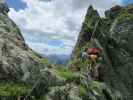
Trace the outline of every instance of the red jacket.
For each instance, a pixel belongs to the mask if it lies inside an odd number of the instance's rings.
[[[87,51],[87,52],[89,55],[94,54],[100,56],[100,55],[102,51],[100,48],[93,47],[95,48],[89,48]]]

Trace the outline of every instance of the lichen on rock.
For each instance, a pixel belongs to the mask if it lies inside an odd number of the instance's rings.
[[[71,61],[70,66],[70,68],[74,66],[81,70],[82,72],[84,68],[83,67],[84,63],[79,63],[80,61],[80,53],[86,50],[83,48],[88,48],[97,46],[101,48],[102,50],[102,56],[104,61],[101,66],[103,66],[102,72],[104,76],[102,82],[104,82],[109,89],[117,91],[116,94],[117,95],[121,94],[122,98],[120,100],[122,99],[131,100],[133,99],[132,92],[133,94],[132,88],[133,90],[132,86],[133,82],[131,77],[133,76],[132,71],[133,61],[132,57],[133,51],[133,45],[132,47],[133,39],[132,35],[133,29],[133,9],[133,5],[130,5],[126,7],[116,6],[105,12],[106,17],[105,18],[101,18],[96,14],[92,13],[96,11],[90,7],[86,15],[85,20],[82,27],[77,43],[73,52]],[[88,39],[86,35],[90,34],[88,33],[93,33]],[[115,99],[107,99],[107,98],[104,100],[117,100]],[[95,23],[99,21],[99,22],[96,28],[95,25],[97,24]],[[98,19],[93,20],[94,16]],[[97,100],[95,95],[93,99]],[[111,94],[116,92],[110,92],[110,96]],[[92,25],[92,21],[94,24],[93,28]],[[94,96],[91,93],[92,97]],[[89,44],[91,45],[86,45]],[[90,82],[85,82],[88,83]]]

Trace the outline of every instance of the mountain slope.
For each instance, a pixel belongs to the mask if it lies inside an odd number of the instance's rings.
[[[5,4],[3,3],[1,3],[0,6],[1,7],[0,10],[0,70],[0,80],[2,81],[4,80],[21,81],[29,83],[33,83],[34,79],[38,76],[35,75],[41,72],[39,72],[39,68],[40,66],[39,61],[41,58],[34,53],[25,43],[23,36],[22,36],[20,31],[17,26],[7,15],[7,14],[9,10]]]
[[[133,80],[132,81],[133,73],[132,74],[133,66],[133,54],[133,45],[132,47],[133,39],[133,34],[132,36],[133,30],[133,5],[128,5],[130,6],[124,7],[116,6],[105,12],[106,18],[100,18],[100,17],[95,10],[91,6],[88,10],[85,20],[83,24],[82,29],[79,35],[78,41],[73,52],[72,56],[71,67],[79,68],[82,69],[83,65],[83,64],[80,60],[80,53],[86,49],[87,48],[95,46],[101,48],[103,52],[102,51],[102,56],[104,60],[102,64],[102,74],[105,76],[102,76],[104,82],[113,89],[120,91],[123,96],[124,99],[125,97],[125,100],[132,100],[133,98],[133,86],[132,88]]]
[[[60,55],[52,54],[53,55],[44,56],[47,57],[52,64],[66,65],[67,64],[69,59],[70,59],[70,55],[62,55],[64,54]]]

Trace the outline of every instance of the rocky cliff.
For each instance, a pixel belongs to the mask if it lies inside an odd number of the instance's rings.
[[[85,20],[83,23],[82,29],[79,35],[79,37],[76,45],[72,55],[71,67],[73,67],[77,68],[81,70],[86,65],[80,61],[80,55],[83,50],[84,52],[86,48],[93,47],[98,47],[102,49],[102,56],[104,60],[102,63],[102,71],[103,77],[102,75],[103,80],[102,81],[107,85],[111,87],[111,88],[121,92],[121,96],[122,94],[124,100],[132,100],[133,98],[133,86],[132,88],[133,80],[132,81],[133,73],[132,74],[133,67],[133,45],[132,47],[133,39],[133,34],[132,36],[133,30],[133,5],[129,5],[126,7],[116,6],[105,12],[106,17],[105,18],[101,18],[96,10],[91,6],[89,8],[86,15]],[[109,100],[113,100],[111,99],[106,99]]]
[[[6,80],[11,80],[28,82],[32,83],[32,82],[35,78],[37,73],[38,75],[39,71],[39,56],[35,55],[35,53],[29,48],[28,47],[25,43],[23,36],[22,36],[20,31],[17,26],[7,15],[7,14],[9,10],[6,4],[5,3],[1,3],[0,6],[0,79],[1,81]]]

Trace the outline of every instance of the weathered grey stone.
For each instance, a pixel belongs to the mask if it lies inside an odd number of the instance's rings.
[[[132,95],[133,91],[132,90],[133,86],[132,88],[133,81],[131,77],[133,77],[133,72],[132,74],[133,67],[132,69],[133,63],[133,45],[132,47],[133,39],[132,33],[133,31],[133,26],[132,28],[133,22],[133,18],[132,14],[127,13],[123,13],[122,15],[116,18],[116,22],[115,20],[114,23],[110,31],[110,34],[106,37],[108,38],[107,43],[107,45],[103,48],[105,48],[105,52],[106,52],[109,58],[112,65],[110,67],[115,75],[116,76],[112,76],[110,72],[108,71],[111,69],[107,68],[105,76],[105,81],[107,81],[111,83],[115,88],[120,90],[123,94],[123,95],[129,99],[129,100],[133,98]],[[108,74],[109,75],[116,78],[115,79],[109,78]],[[106,66],[108,66],[109,67],[108,63]]]
[[[34,82],[38,76],[40,72],[40,60],[39,56],[35,55],[35,53],[29,48],[28,47],[25,43],[23,36],[22,36],[20,31],[17,26],[5,13],[1,13],[0,16],[0,70],[1,68],[0,77],[0,81],[7,80],[17,81],[21,81],[29,83],[34,83]],[[5,5],[2,3],[0,3],[0,7],[2,7]],[[6,8],[0,8],[1,11],[2,9],[2,11]]]
[[[119,14],[121,12],[122,8],[123,7],[117,5],[111,8],[111,9],[106,11],[105,14],[106,17],[112,19],[116,18]]]
[[[9,11],[9,9],[6,3],[6,0],[0,0],[0,13],[1,13],[6,15]]]
[[[132,83],[133,85],[133,78],[132,80],[133,75],[132,70],[133,72],[133,44],[132,46],[133,40],[133,15],[132,8],[133,10],[133,5],[128,5],[130,6],[124,7],[116,6],[107,11],[106,12],[106,18],[101,18],[96,15],[98,14],[93,14],[93,15],[88,17],[88,16],[85,17],[85,22],[83,24],[79,37],[73,53],[72,56],[72,62],[71,66],[75,65],[81,67],[83,63],[79,63],[80,61],[80,54],[84,48],[88,48],[92,46],[100,47],[101,48],[103,52],[102,53],[103,61],[101,65],[103,66],[102,70],[103,76],[102,80],[110,89],[112,92],[106,91],[106,94],[115,95],[119,95],[119,92],[123,97],[119,99],[132,100],[133,98],[133,88]],[[92,96],[92,100],[97,100],[97,96],[95,96],[91,93],[87,94]],[[88,37],[87,36],[90,31],[92,34],[92,29],[94,33],[92,38]],[[94,27],[98,21],[100,21],[97,28]],[[85,78],[84,81],[88,81],[88,82],[83,82],[86,83],[90,83],[90,79],[89,81]],[[115,100],[117,99],[108,99],[106,98],[105,100]],[[91,25],[92,21],[94,23],[93,28]],[[98,19],[93,19],[94,15]],[[98,100],[104,100],[104,99],[99,98]],[[113,92],[115,91],[113,90],[118,91],[120,91],[118,92]],[[90,15],[88,11],[87,15]],[[91,13],[92,11],[92,6],[91,8]],[[87,25],[84,24],[85,23],[87,23]],[[114,93],[116,94],[111,94]]]
[[[82,100],[79,96],[79,89],[76,85],[72,84],[66,84],[66,85],[58,87],[59,86],[55,87],[51,88],[50,94],[49,92],[47,96],[48,100]]]

